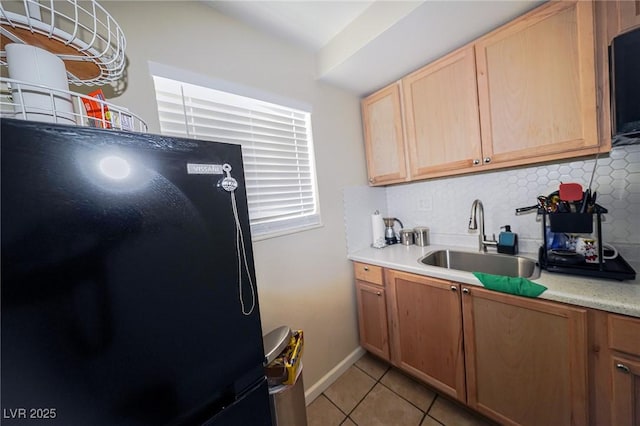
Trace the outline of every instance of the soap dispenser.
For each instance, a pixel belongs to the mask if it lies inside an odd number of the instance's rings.
[[[498,253],[509,254],[513,255],[517,254],[518,250],[517,234],[512,232],[511,231],[511,225],[506,225],[500,228],[505,230],[500,232],[498,240],[497,249]]]

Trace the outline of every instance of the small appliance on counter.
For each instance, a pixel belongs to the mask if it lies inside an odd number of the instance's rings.
[[[398,218],[392,217],[387,217],[383,219],[386,229],[385,227],[385,241],[387,245],[397,244],[399,242],[398,237],[394,229],[395,222],[399,223],[401,228],[404,228],[403,224]]]
[[[400,230],[400,243],[404,245],[413,245],[414,243],[414,229],[408,228],[404,228]]]
[[[415,227],[414,230],[414,234],[415,244],[422,247],[430,245],[429,244],[429,229],[428,227],[424,227],[420,226],[422,227]]]

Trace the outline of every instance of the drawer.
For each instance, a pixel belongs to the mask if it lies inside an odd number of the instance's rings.
[[[640,319],[631,318],[619,315],[609,314],[608,321],[609,347],[612,349],[623,352],[640,356]]]
[[[363,263],[354,262],[354,266],[355,276],[357,280],[359,280],[380,285],[383,285],[383,268],[379,266],[371,265]]]

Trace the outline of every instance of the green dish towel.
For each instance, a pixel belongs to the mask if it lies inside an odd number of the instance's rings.
[[[473,272],[473,273],[485,287],[491,290],[533,298],[537,297],[545,291],[548,288],[521,277],[512,277],[489,274],[477,272]]]

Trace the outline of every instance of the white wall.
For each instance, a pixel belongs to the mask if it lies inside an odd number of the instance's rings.
[[[150,132],[159,133],[153,83],[148,70],[148,61],[154,62],[251,87],[312,105],[313,131],[323,227],[316,229],[253,243],[262,323],[264,332],[283,324],[303,329],[305,333],[304,374],[306,388],[310,387],[358,347],[358,341],[354,286],[351,266],[346,257],[342,203],[342,187],[365,184],[366,180],[359,102],[355,96],[314,80],[315,66],[313,55],[268,37],[216,12],[211,8],[198,2],[107,2],[103,3],[121,26],[127,38],[126,54],[129,62],[124,93],[113,101],[142,116],[150,126]]]

